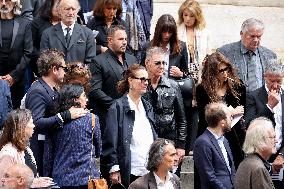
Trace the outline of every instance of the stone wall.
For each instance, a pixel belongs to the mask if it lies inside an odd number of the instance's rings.
[[[263,5],[277,5],[278,2],[280,7],[252,6],[244,6],[241,4],[246,2],[245,1],[229,0],[198,0],[203,3],[201,4],[203,9],[208,28],[211,32],[211,45],[213,50],[227,43],[238,41],[240,38],[240,28],[242,23],[245,19],[253,17],[259,19],[263,21],[265,25],[265,30],[264,34],[262,38],[262,45],[267,47],[271,49],[277,53],[279,57],[284,58],[284,5],[284,1],[282,0],[275,1],[263,0],[256,1],[250,0],[250,2],[254,2]],[[179,7],[183,1],[179,0],[167,0],[167,2],[164,0],[156,0],[154,4],[154,13],[152,21],[151,33],[153,33],[156,22],[159,17],[163,14],[169,14],[173,15],[176,20],[177,18],[177,12]],[[211,4],[213,2],[225,2],[232,2],[238,5],[229,5],[215,4]],[[205,3],[210,1],[210,4]]]

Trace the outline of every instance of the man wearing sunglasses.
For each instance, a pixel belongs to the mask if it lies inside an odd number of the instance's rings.
[[[148,91],[145,97],[151,102],[154,110],[156,124],[155,129],[159,137],[175,141],[177,154],[180,162],[185,154],[185,149],[187,130],[187,124],[185,116],[183,101],[180,89],[177,83],[173,80],[169,79],[164,76],[165,55],[161,47],[153,47],[147,50],[145,63],[149,76],[151,80]]]

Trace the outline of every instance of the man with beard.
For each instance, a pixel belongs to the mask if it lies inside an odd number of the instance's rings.
[[[38,67],[38,71],[41,76],[37,81],[32,84],[26,95],[25,104],[25,108],[32,110],[32,115],[34,122],[35,126],[35,130],[33,135],[31,139],[31,148],[34,154],[37,164],[37,168],[41,177],[43,174],[43,162],[45,163],[44,172],[46,176],[50,176],[52,165],[52,154],[47,152],[53,147],[50,143],[51,139],[47,141],[56,129],[62,127],[64,123],[68,122],[72,119],[84,116],[87,112],[87,111],[81,108],[77,108],[73,107],[66,111],[54,115],[55,108],[57,104],[58,94],[58,90],[63,81],[67,68],[64,59],[64,54],[60,51],[53,49],[43,51],[37,62]],[[48,154],[45,156],[45,161],[43,161],[43,153]]]
[[[21,99],[24,95],[25,89],[25,80],[24,75],[29,62],[33,47],[32,36],[30,24],[29,20],[19,17],[21,4],[20,5],[20,0],[2,0],[0,3],[0,12],[1,16],[0,23],[0,44],[1,42],[0,51],[0,79],[5,80],[8,82],[11,88],[11,95],[13,106],[13,108],[19,108]]]
[[[208,124],[207,128],[203,134],[197,138],[193,151],[194,163],[197,169],[198,175],[200,177],[201,185],[201,189],[232,189],[234,181],[235,171],[233,159],[230,147],[228,142],[223,136],[226,132],[231,130],[231,116],[225,104],[221,102],[216,103],[212,103],[207,105],[205,109],[205,118]]]
[[[127,44],[127,35],[124,26],[118,25],[110,27],[108,34],[108,50],[101,54],[95,57],[94,63],[91,63],[90,68],[91,74],[92,72],[90,95],[89,93],[90,106],[100,118],[101,128],[104,129],[105,125],[105,117],[106,111],[114,101],[114,100],[119,98],[124,94],[119,94],[116,89],[117,82],[123,79],[123,72],[128,69],[129,66],[137,62],[135,57],[127,53],[125,53]]]

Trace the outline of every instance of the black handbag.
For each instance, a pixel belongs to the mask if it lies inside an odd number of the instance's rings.
[[[178,85],[179,84],[181,92],[185,106],[192,106],[192,100],[195,99],[195,82],[193,78],[192,77],[188,77],[186,78],[177,80]]]

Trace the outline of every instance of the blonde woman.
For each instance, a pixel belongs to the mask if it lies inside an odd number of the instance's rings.
[[[179,18],[178,23],[178,38],[186,43],[187,48],[188,52],[189,64],[189,68],[191,72],[195,73],[195,78],[198,79],[198,83],[202,82],[201,81],[201,77],[202,63],[204,59],[207,54],[211,54],[209,43],[209,32],[206,28],[206,23],[203,14],[202,10],[198,2],[191,0],[185,0],[180,7],[178,13]],[[198,70],[198,75],[196,74]]]

